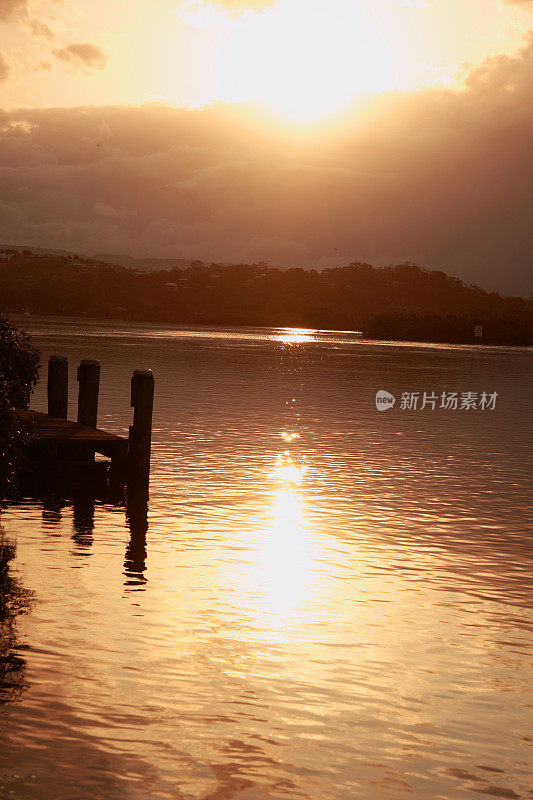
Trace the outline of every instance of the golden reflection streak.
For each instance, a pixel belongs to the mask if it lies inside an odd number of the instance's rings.
[[[268,479],[277,484],[272,496],[273,502],[269,512],[269,523],[253,533],[251,568],[246,573],[238,590],[239,602],[256,621],[262,639],[278,639],[282,630],[309,617],[309,605],[317,596],[319,585],[318,567],[322,553],[318,538],[310,529],[305,514],[305,506],[300,487],[308,470],[308,466],[295,464],[290,453],[286,452],[279,455]]]
[[[294,432],[288,433],[290,432],[283,432],[279,434],[285,441],[289,443],[296,439],[300,439],[300,434]]]
[[[315,341],[315,336],[317,332],[315,329],[285,328],[282,333],[268,337],[273,341],[284,343],[284,344],[295,345],[303,343]]]
[[[295,485],[300,485],[304,476],[308,469],[306,466],[299,466],[293,463],[290,453],[288,451],[278,457],[272,476],[284,484]]]

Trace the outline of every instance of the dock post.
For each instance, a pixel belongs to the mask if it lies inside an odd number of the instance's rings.
[[[150,465],[152,423],[152,414],[154,394],[154,377],[151,370],[135,370],[131,380],[131,404],[134,408],[134,415],[133,424],[129,430],[128,471],[128,480],[135,482],[147,482],[149,477]]]
[[[99,388],[100,372],[100,362],[95,360],[82,360],[77,371],[77,379],[79,383],[78,404],[78,411],[77,422],[87,427],[96,428],[97,424],[97,415]]]
[[[115,449],[115,451],[111,457],[111,463],[109,473],[109,487],[113,495],[119,496],[123,488],[126,481],[128,454],[128,441],[124,439],[120,443]]]
[[[48,406],[48,414],[53,417],[67,419],[68,413],[68,361],[66,357],[54,355],[49,358],[48,367],[48,382],[47,386]]]

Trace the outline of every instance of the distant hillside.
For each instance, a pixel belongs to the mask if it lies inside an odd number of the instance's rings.
[[[173,259],[153,258],[138,259],[128,255],[116,254],[96,254],[94,258],[106,263],[128,267],[132,269],[145,271],[164,270],[170,270],[174,268],[182,268],[189,267],[193,260],[191,259],[181,259],[177,258]]]
[[[195,263],[205,263],[197,259],[171,258],[137,258],[127,254],[99,254],[91,255],[76,253],[72,251],[23,245],[0,244],[0,252],[5,251],[28,252],[39,255],[57,255],[74,258],[80,258],[89,261],[127,267],[135,270],[151,272],[151,271],[170,270],[176,268],[186,268]],[[230,266],[229,262],[220,262],[220,266]]]
[[[0,303],[4,311],[57,316],[79,316],[187,324],[286,326],[328,329],[361,330],[369,337],[401,340],[472,343],[475,325],[483,325],[483,343],[526,345],[533,344],[532,301],[517,297],[504,297],[465,283],[440,271],[429,271],[408,262],[380,269],[358,261],[345,267],[317,271],[298,268],[281,270],[264,264],[208,265],[193,261],[191,266],[147,272],[102,262],[94,258],[71,255],[51,255],[27,252],[0,252]]]
[[[65,256],[76,256],[77,254],[71,251],[51,248],[43,248],[24,245],[0,244],[0,252],[5,251],[15,251],[19,252],[26,251],[37,254],[47,254]]]
[[[129,267],[129,268],[142,271],[169,270],[175,267],[182,268],[190,266],[194,259],[183,259],[175,258],[165,259],[153,258],[139,259],[129,255],[123,254],[97,254],[92,256],[76,253],[72,251],[49,248],[45,248],[22,245],[0,244],[0,251],[15,251],[20,253],[25,252],[41,255],[57,255],[67,257],[88,259],[93,261]]]

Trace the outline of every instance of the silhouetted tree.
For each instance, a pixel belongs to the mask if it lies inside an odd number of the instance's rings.
[[[30,395],[37,381],[40,361],[39,353],[25,333],[18,330],[0,312],[0,501],[13,485],[22,460],[22,448],[28,434],[22,430],[13,413],[13,408],[26,408],[29,404]]]

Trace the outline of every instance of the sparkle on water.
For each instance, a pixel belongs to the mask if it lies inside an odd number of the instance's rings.
[[[531,521],[531,351],[518,348],[484,348],[366,342],[351,333],[280,329],[198,329],[51,319],[31,321],[33,335],[44,356],[60,352],[70,359],[71,409],[75,409],[75,367],[81,358],[99,357],[102,366],[99,425],[123,434],[131,420],[129,382],[133,368],[152,367],[156,380],[152,475],[148,510],[133,499],[127,510],[87,496],[28,498],[3,510],[2,525],[17,549],[12,575],[30,599],[28,613],[0,625],[6,636],[2,659],[0,795],[28,800],[153,800],[279,799],[320,800],[466,800],[481,795],[525,799],[528,791],[528,745],[532,739],[526,656],[531,627]],[[495,412],[376,411],[375,394],[382,388],[399,397],[402,391],[497,391]],[[33,407],[45,408],[45,386],[39,385]]]

